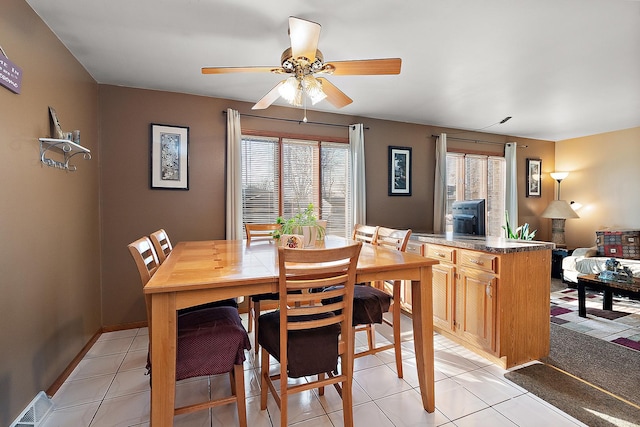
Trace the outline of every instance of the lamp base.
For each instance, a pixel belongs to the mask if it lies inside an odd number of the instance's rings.
[[[551,241],[557,245],[566,245],[565,236],[565,232],[564,228],[566,219],[552,219],[552,236]]]

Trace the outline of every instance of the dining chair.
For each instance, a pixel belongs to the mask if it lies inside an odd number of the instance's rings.
[[[150,238],[152,242],[159,260],[159,263],[162,264],[172,249],[172,245],[170,240],[165,230],[164,229],[160,229],[150,234]]]
[[[257,339],[258,335],[258,328],[257,319],[260,315],[261,305],[261,301],[276,301],[280,298],[278,293],[264,293],[251,296],[247,298],[248,322],[248,332],[254,332],[254,350],[256,354],[260,351]],[[273,239],[272,232],[281,228],[280,224],[274,223],[245,223],[246,238],[248,246],[254,240],[261,239],[259,240]]]
[[[373,243],[376,241],[378,232],[378,226],[372,226],[360,224],[355,224],[353,229],[352,238],[354,240],[363,242],[368,243]]]
[[[353,320],[354,334],[361,331],[367,332],[367,350],[360,351],[354,354],[354,358],[362,357],[391,349],[394,349],[397,373],[399,378],[403,377],[401,345],[400,314],[400,281],[393,281],[389,282],[362,283],[355,287],[353,305]],[[405,251],[412,230],[400,230],[384,227],[363,226],[355,224],[352,240],[366,241],[374,245],[385,247],[395,250]],[[385,323],[393,328],[393,343],[376,347],[374,323],[380,324]],[[336,299],[323,297],[322,304],[334,303]],[[388,312],[392,313],[391,321],[383,316]]]
[[[247,427],[243,363],[245,359],[245,350],[250,350],[250,342],[246,331],[242,325],[237,308],[229,306],[219,306],[179,312],[177,316],[176,380],[229,373],[231,383],[231,395],[195,404],[174,408],[174,415],[178,415],[236,402],[238,420],[241,427]],[[145,236],[129,244],[128,248],[137,266],[143,288],[156,272],[160,264],[151,240]],[[145,293],[145,299],[151,349],[151,298]],[[152,375],[152,366],[148,352],[147,369],[150,376]]]
[[[275,223],[245,223],[245,228],[247,241],[249,242],[253,239],[273,239],[272,233],[276,230],[280,229],[282,225]]]
[[[258,339],[261,348],[261,410],[266,409],[268,392],[272,394],[281,411],[280,426],[285,427],[288,421],[288,403],[290,395],[317,388],[319,395],[323,395],[325,386],[334,384],[343,402],[344,426],[353,426],[352,392],[353,370],[353,329],[352,325],[353,297],[357,263],[362,243],[357,242],[348,246],[328,249],[300,249],[278,248],[280,309],[260,315],[257,321],[260,325]],[[332,286],[332,291],[325,291],[328,297],[338,298],[335,304],[317,304],[309,300],[309,293]],[[270,359],[272,355],[280,364],[277,372],[270,373]],[[304,381],[288,382],[289,378],[311,377],[317,375],[317,379],[308,378]],[[279,379],[279,391],[273,383]]]
[[[368,350],[356,353],[355,357],[361,357],[369,354],[373,354],[393,348],[395,355],[397,374],[399,378],[403,377],[401,345],[401,330],[400,326],[401,306],[401,281],[380,281],[372,283],[370,289],[362,288],[353,299],[372,298],[372,294],[376,294],[373,298],[386,300],[382,307],[389,306],[385,312],[391,312],[392,316],[391,322],[381,314],[369,317],[370,311],[361,316],[362,310],[355,307],[361,307],[365,304],[354,304],[354,318],[358,317],[359,321],[369,320],[358,326],[357,330],[365,330],[367,334]],[[374,245],[405,252],[412,232],[412,229],[395,229],[379,226]],[[384,323],[393,328],[393,343],[376,347],[375,340],[375,323]]]

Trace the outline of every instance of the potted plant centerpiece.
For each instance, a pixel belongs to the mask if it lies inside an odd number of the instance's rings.
[[[300,211],[290,218],[285,220],[283,217],[278,217],[275,223],[280,224],[281,229],[273,232],[274,238],[279,239],[282,235],[293,234],[302,236],[304,247],[314,247],[316,240],[323,240],[325,236],[326,221],[319,220],[314,212],[314,208],[313,204],[309,204],[304,210]]]

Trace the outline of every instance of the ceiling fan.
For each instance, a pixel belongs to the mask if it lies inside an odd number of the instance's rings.
[[[290,104],[300,107],[306,99],[305,95],[309,97],[314,105],[321,100],[325,99],[337,108],[341,108],[353,102],[349,97],[324,77],[316,77],[316,75],[391,75],[400,73],[401,59],[395,58],[340,61],[325,62],[321,51],[317,49],[321,27],[318,23],[294,17],[289,17],[289,34],[292,45],[281,54],[281,66],[216,67],[202,67],[202,74],[221,74],[243,72],[271,72],[277,74],[290,75],[286,79],[282,80],[252,107],[252,109],[266,109],[281,96]]]

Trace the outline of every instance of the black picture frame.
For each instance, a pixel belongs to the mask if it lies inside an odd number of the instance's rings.
[[[389,196],[411,196],[411,179],[412,175],[411,154],[411,147],[388,146],[388,192]]]
[[[185,190],[189,190],[189,127],[150,123],[150,188],[155,189]]]
[[[533,158],[526,158],[526,197],[541,197],[541,192],[542,184],[541,186],[542,164],[541,159]]]

